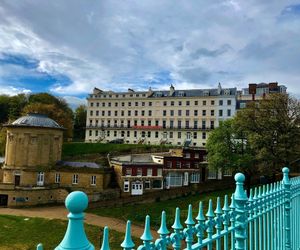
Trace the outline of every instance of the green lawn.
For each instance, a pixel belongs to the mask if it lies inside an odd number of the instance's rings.
[[[24,217],[0,215],[0,250],[31,250],[36,249],[36,245],[39,243],[43,243],[45,250],[53,249],[60,243],[64,236],[67,224],[67,221],[57,220],[50,220],[38,218],[30,218],[26,219]],[[85,225],[85,228],[88,238],[98,250],[100,247],[100,237],[102,243],[102,235],[103,229],[95,226]],[[111,249],[120,249],[120,245],[124,238],[123,234],[115,231],[109,230],[110,238],[110,245]]]
[[[205,214],[207,208],[209,199],[213,199],[213,208],[215,211],[216,200],[218,196],[221,198],[221,205],[223,206],[224,195],[228,194],[230,198],[233,191],[232,189],[225,189],[225,190],[216,192],[212,192],[199,195],[191,195],[184,197],[163,201],[150,203],[129,205],[122,206],[110,208],[99,208],[89,209],[88,212],[93,213],[99,215],[123,219],[124,220],[130,220],[137,224],[144,224],[145,216],[150,214],[151,220],[151,225],[157,230],[160,224],[160,218],[162,210],[166,211],[167,216],[167,220],[168,226],[173,225],[174,216],[176,207],[179,207],[181,210],[181,219],[182,225],[185,220],[187,216],[188,205],[192,203],[193,209],[193,217],[196,218],[198,211],[199,201],[203,201],[205,210]]]
[[[148,151],[150,152],[152,148],[161,149],[166,149],[170,147],[166,146],[156,146],[152,145],[132,144],[114,144],[92,143],[84,143],[75,142],[71,143],[64,143],[63,145],[62,152],[62,156],[64,157],[71,156],[75,156],[89,154],[102,154],[106,156],[107,153],[114,152],[118,152],[127,153],[131,152],[135,153]]]

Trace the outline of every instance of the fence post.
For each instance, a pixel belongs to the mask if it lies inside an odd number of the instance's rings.
[[[291,250],[291,223],[290,219],[291,201],[291,193],[290,189],[291,187],[291,183],[289,177],[289,168],[285,167],[282,169],[283,175],[283,179],[282,181],[284,189],[284,194],[285,202],[284,206],[285,216],[284,224],[285,234],[285,250]]]
[[[70,250],[74,249],[79,250],[94,250],[94,247],[88,240],[84,230],[83,219],[84,221],[84,215],[83,211],[87,208],[88,204],[88,198],[86,194],[80,191],[74,191],[68,195],[65,201],[66,208],[69,210],[68,218],[69,220],[67,230],[63,239],[59,245],[54,250]]]
[[[245,180],[245,176],[241,173],[237,173],[234,178],[235,178],[236,183],[236,187],[234,195],[235,205],[236,219],[235,240],[235,249],[238,250],[245,250],[246,246],[245,242],[247,237],[247,224],[248,220],[247,216],[246,205],[248,199],[244,189],[243,186]]]

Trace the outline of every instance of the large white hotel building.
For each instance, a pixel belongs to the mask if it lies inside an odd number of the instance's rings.
[[[210,131],[218,126],[220,120],[231,118],[235,114],[237,105],[237,92],[236,88],[222,88],[220,84],[217,88],[209,89],[199,89],[177,90],[171,85],[168,91],[151,90],[151,88],[147,91],[135,91],[130,89],[126,92],[103,91],[94,87],[93,93],[89,95],[88,100],[86,131],[85,142],[117,142],[122,141],[125,143],[136,144],[140,143],[147,144],[165,144],[180,145],[205,146]]]

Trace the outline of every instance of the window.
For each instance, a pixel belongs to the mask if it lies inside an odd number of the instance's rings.
[[[211,105],[214,105],[215,103],[215,101],[213,100],[211,100]]]
[[[158,169],[157,170],[157,176],[162,176],[162,169],[160,168]]]
[[[172,167],[172,161],[167,161],[166,164],[167,167],[170,168]]]
[[[199,159],[199,153],[197,151],[194,156],[195,159]]]
[[[110,103],[109,101],[108,106],[111,107],[111,102]]]
[[[138,102],[135,102],[135,106],[138,106]]]
[[[147,176],[152,176],[152,168],[147,168]]]
[[[210,121],[210,128],[213,129],[214,129],[214,121]]]
[[[190,162],[186,162],[185,164],[185,168],[190,168],[191,165]]]
[[[197,129],[198,125],[198,121],[196,120],[194,120],[194,129]]]
[[[178,104],[180,107],[182,105],[182,101],[179,101]]]
[[[135,110],[135,116],[138,116],[138,110]]]
[[[127,137],[130,137],[130,131],[127,131]]]
[[[118,107],[118,103],[116,101],[115,103],[115,107]]]
[[[190,101],[186,101],[186,106],[189,106],[190,105]]]
[[[96,185],[96,176],[94,175],[92,176],[91,177],[91,185]]]
[[[214,110],[211,110],[211,116],[214,116]]]
[[[182,124],[181,120],[178,120],[178,128],[181,128],[181,122]]]
[[[129,192],[129,181],[127,180],[124,181],[124,186],[123,191],[125,192]]]
[[[102,106],[105,107],[105,102],[104,103],[103,101]]]
[[[208,179],[216,179],[217,177],[217,171],[215,170],[210,170],[209,168],[208,175]]]
[[[173,128],[174,126],[174,121],[172,120],[170,120],[170,128]]]
[[[174,101],[171,101],[171,106],[174,106]]]
[[[181,132],[178,132],[178,137],[177,135],[178,139],[181,139]]]
[[[224,169],[223,174],[225,176],[232,176],[232,170],[230,169]]]
[[[194,110],[194,116],[198,116],[198,110]]]
[[[73,184],[78,184],[78,178],[79,180],[78,176],[79,178],[78,174],[73,174],[72,183]]]
[[[145,115],[145,111],[143,109],[141,112],[141,116],[144,116]]]
[[[96,116],[99,116],[99,111],[97,110],[96,112]]]
[[[173,132],[169,132],[169,138],[172,139],[173,137]]]
[[[203,106],[206,106],[206,100],[203,100],[202,104],[203,102]]]
[[[223,100],[219,100],[219,106],[223,106]]]
[[[126,168],[125,171],[125,176],[131,176],[132,174],[132,169],[130,168]]]
[[[227,105],[231,105],[231,100],[227,100]]]
[[[145,102],[142,102],[142,106],[145,106]]]
[[[202,132],[202,139],[206,139],[206,132]]]
[[[95,131],[95,136],[98,136],[98,130]]]
[[[204,119],[202,122],[202,129],[206,129],[206,121]]]
[[[190,176],[190,183],[199,183],[200,181],[200,173],[192,173]]]
[[[150,189],[151,188],[150,183],[150,182],[148,179],[146,182],[145,180],[144,187],[146,189]]]
[[[37,177],[37,186],[43,186],[44,184],[44,172],[38,172]]]
[[[170,110],[170,116],[174,116],[174,110]]]
[[[162,181],[160,180],[153,180],[153,181],[152,185],[154,189],[161,189],[162,187]]]
[[[55,183],[60,183],[61,179],[60,173],[55,173]]]
[[[98,103],[97,101],[96,106],[99,107],[99,102]]]
[[[118,116],[118,111],[115,111],[115,116]]]
[[[197,139],[197,132],[194,132],[193,134],[193,138],[196,139]]]
[[[166,116],[167,112],[166,110],[163,110],[163,116]]]
[[[163,120],[163,128],[166,128],[166,120]]]
[[[186,120],[185,123],[185,128],[189,128],[189,120]]]
[[[152,106],[152,102],[149,102],[149,106]]]
[[[198,105],[198,101],[196,101],[195,100],[194,105]]]
[[[167,101],[164,101],[163,104],[163,106],[167,106]]]
[[[128,116],[131,116],[131,110],[128,110]]]
[[[231,115],[231,109],[228,109],[227,112],[227,116],[230,117]]]
[[[202,116],[206,116],[206,110],[202,110]]]
[[[152,111],[150,109],[148,112],[148,116],[152,116]]]
[[[89,136],[92,136],[92,130],[89,130]]]
[[[108,112],[108,116],[111,116],[111,111],[109,110]]]
[[[94,105],[93,101],[92,103],[91,101],[90,106],[93,107]]]
[[[90,116],[93,116],[93,111],[91,110],[90,112]]]
[[[155,120],[155,126],[159,126],[159,120]]]
[[[155,134],[155,138],[158,138],[158,132],[156,130]]]
[[[181,168],[181,163],[182,162],[178,161],[176,163],[176,168]]]
[[[131,106],[131,102],[128,102],[128,106]]]
[[[123,103],[122,101],[121,106],[124,107],[125,105],[124,101]]]
[[[178,110],[178,116],[181,116],[182,114],[182,110]]]
[[[105,111],[102,111],[102,116],[105,116]]]
[[[172,172],[170,172],[166,177],[166,186],[169,187],[175,187],[182,186],[183,182],[183,177],[182,173]]]
[[[223,110],[219,110],[219,115],[220,117],[223,116]]]
[[[189,159],[190,157],[190,153],[186,152],[188,153],[185,153],[185,158]]]
[[[137,168],[137,176],[142,176],[142,168]]]

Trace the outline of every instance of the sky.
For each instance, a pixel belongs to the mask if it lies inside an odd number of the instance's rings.
[[[65,98],[73,107],[85,102],[87,95],[95,87],[105,90],[126,91],[129,87],[136,90],[159,89],[168,89],[171,83],[176,89],[217,87],[219,82],[225,87],[246,88],[248,83],[277,82],[287,86],[289,92],[300,99],[300,1],[278,0],[213,0],[53,0],[49,1],[29,0],[0,0],[0,94],[8,94],[46,92]]]

